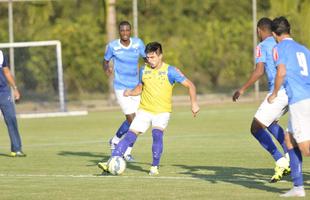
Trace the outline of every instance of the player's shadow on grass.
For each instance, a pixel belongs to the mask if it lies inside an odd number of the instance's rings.
[[[288,189],[280,189],[275,187],[270,183],[268,183],[270,179],[273,174],[273,169],[260,169],[262,168],[257,169],[237,167],[208,166],[197,166],[177,165],[173,165],[181,168],[187,170],[180,174],[190,175],[194,178],[202,179],[211,183],[215,184],[219,182],[224,182],[243,186],[247,188],[253,188],[266,191],[278,193],[283,192]],[[310,176],[310,173],[304,171],[304,180],[309,180]],[[287,176],[282,179],[284,180],[291,181],[290,176]],[[305,186],[309,186],[309,184],[305,184]]]
[[[0,153],[0,156],[5,157],[13,157],[8,154]]]
[[[134,161],[136,162],[127,162],[127,168],[132,170],[139,171],[147,173],[150,171],[145,169],[140,165],[145,165],[150,166],[150,164],[148,163],[138,162]]]
[[[91,152],[80,152],[66,151],[62,151],[58,153],[58,155],[63,156],[71,156],[86,157],[91,158],[91,160],[88,161],[92,163],[92,164],[87,166],[93,166],[97,165],[97,163],[101,161],[105,161],[109,159],[110,155],[104,154],[105,153],[101,153],[95,152],[97,153]],[[92,158],[97,158],[95,159]]]

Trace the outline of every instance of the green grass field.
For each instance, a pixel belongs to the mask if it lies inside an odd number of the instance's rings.
[[[20,130],[23,138],[24,151],[29,155],[25,158],[11,158],[7,156],[9,152],[9,140],[3,120],[1,120],[0,131],[0,200],[13,199],[42,199],[46,200],[51,199],[125,199],[133,200],[142,199],[210,199],[214,200],[223,199],[236,199],[240,200],[257,199],[281,199],[277,196],[291,187],[290,177],[286,177],[283,181],[273,184],[267,182],[273,173],[274,162],[250,134],[248,130],[258,104],[238,104],[214,105],[203,107],[197,118],[192,118],[189,108],[175,108],[164,138],[164,151],[161,162],[160,175],[156,177],[151,177],[147,174],[151,161],[151,136],[150,131],[139,137],[133,151],[137,162],[128,165],[124,174],[120,176],[100,176],[101,171],[97,167],[97,162],[108,158],[110,153],[107,142],[123,119],[120,111],[98,112],[91,113],[87,116],[38,119],[19,119]],[[306,191],[310,196],[310,159],[304,158],[304,176]],[[280,122],[285,125],[286,117]]]

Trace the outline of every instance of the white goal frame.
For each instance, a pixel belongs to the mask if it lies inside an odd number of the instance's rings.
[[[67,111],[65,99],[65,94],[64,85],[63,72],[62,59],[62,55],[61,42],[57,40],[51,40],[49,41],[42,41],[22,42],[4,43],[0,43],[0,48],[14,48],[31,47],[50,46],[56,46],[56,54],[57,64],[58,84],[59,100],[60,106],[60,110],[61,112],[65,112]]]

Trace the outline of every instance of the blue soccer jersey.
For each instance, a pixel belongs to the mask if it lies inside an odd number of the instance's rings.
[[[258,45],[256,48],[256,64],[260,62],[264,63],[265,71],[267,76],[269,92],[272,92],[274,88],[274,81],[276,74],[277,71],[276,68],[273,58],[272,51],[276,43],[275,39],[271,36],[269,37],[268,37],[260,43]]]
[[[276,45],[274,49],[274,58],[276,66],[280,64],[284,64],[286,69],[286,75],[285,79],[284,86],[288,95],[290,105],[302,100],[310,98],[310,75],[309,77],[310,69],[310,51],[304,46],[296,42],[290,38],[286,38]]]
[[[3,67],[7,67],[8,65],[6,58],[1,50],[0,51],[0,92],[3,91],[9,91],[9,89],[6,78],[3,73]]]
[[[117,90],[131,89],[135,88],[138,83],[139,76],[138,74],[139,70],[138,67],[139,57],[146,57],[144,50],[145,50],[145,46],[141,39],[137,38],[130,38],[130,44],[127,48],[121,44],[119,39],[113,41],[108,44],[106,50],[104,57],[105,60],[109,61],[113,58],[114,66],[114,88]]]

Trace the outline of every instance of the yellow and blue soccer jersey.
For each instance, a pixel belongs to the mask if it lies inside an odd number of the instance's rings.
[[[153,69],[147,65],[140,69],[140,82],[143,84],[143,88],[141,96],[140,108],[146,111],[157,114],[157,113],[170,112],[172,111],[172,93],[175,82],[181,83],[187,79],[176,67],[170,66],[164,62],[160,69]]]
[[[120,39],[115,40],[111,42],[107,45],[106,50],[104,57],[105,60],[109,61],[113,58],[114,66],[114,88],[118,90],[131,89],[135,88],[138,83],[139,79],[139,75],[138,74],[139,70],[138,68],[139,56],[146,57],[144,52],[145,46],[141,39],[137,38],[130,38],[130,44],[127,48],[120,43]]]
[[[271,36],[269,37],[268,37],[260,43],[258,45],[256,48],[256,64],[260,62],[264,63],[264,66],[268,81],[268,87],[270,92],[272,92],[274,88],[274,81],[276,74],[276,67],[273,59],[272,52],[273,49],[276,44],[276,43],[275,39]]]
[[[284,64],[286,69],[286,75],[284,84],[289,100],[290,105],[302,100],[310,98],[310,75],[309,77],[310,69],[310,51],[304,46],[296,42],[291,38],[286,38],[276,45],[274,49],[274,59],[277,67],[280,64]]]

